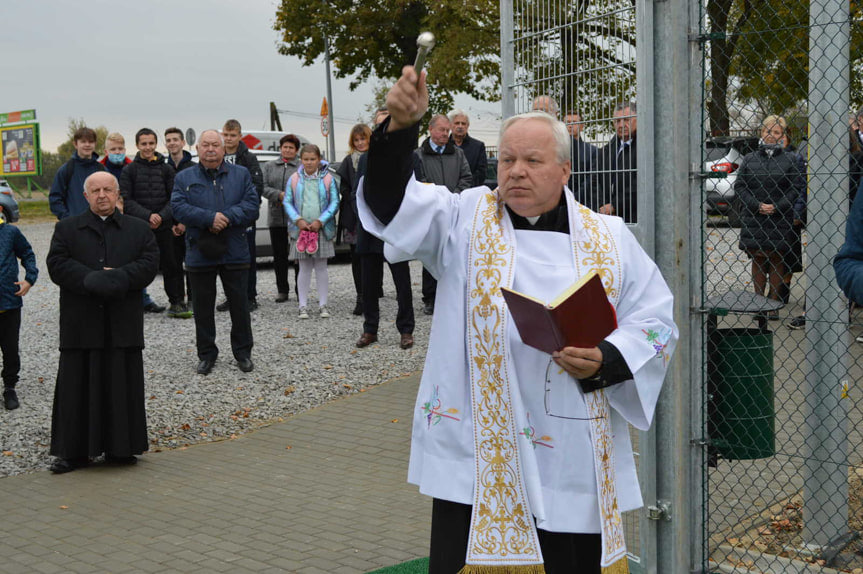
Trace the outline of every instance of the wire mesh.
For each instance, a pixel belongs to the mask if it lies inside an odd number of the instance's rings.
[[[635,4],[633,0],[513,0],[514,96],[516,113],[534,110],[546,111],[567,124],[572,136],[572,175],[569,184],[579,201],[595,210],[603,209],[618,214],[631,223],[637,222],[636,197],[637,107],[635,102],[636,38]]]
[[[538,109],[566,123],[572,137],[572,174],[568,183],[578,201],[595,210],[602,210],[622,216],[628,223],[637,223],[636,196],[637,110],[636,97],[636,17],[634,0],[513,0],[511,10],[502,10],[501,19],[513,22],[512,50],[503,50],[504,54],[512,54],[512,62],[504,58],[503,64],[513,70],[511,87],[515,114]],[[624,513],[625,534],[632,572],[644,571],[641,555],[640,516],[638,512]],[[639,455],[641,434],[632,428],[631,434],[636,463],[642,473],[653,461],[641,461]]]
[[[708,455],[705,471],[704,570],[712,572],[850,572],[863,567],[860,537],[863,464],[860,431],[863,413],[859,384],[863,359],[863,322],[856,306],[841,292],[834,269],[835,255],[849,278],[838,277],[854,302],[863,300],[863,272],[863,235],[852,235],[844,248],[846,221],[863,173],[863,117],[859,117],[863,33],[860,2],[823,0],[701,0],[702,26],[704,135],[700,164],[702,179],[702,229],[705,350],[704,401]],[[862,202],[849,218],[863,229]]]

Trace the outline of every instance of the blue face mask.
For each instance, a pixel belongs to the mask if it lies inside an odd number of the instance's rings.
[[[108,154],[108,158],[110,162],[117,165],[121,165],[125,162],[126,156],[125,154]]]

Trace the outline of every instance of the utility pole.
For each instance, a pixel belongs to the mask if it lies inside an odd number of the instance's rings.
[[[328,108],[328,121],[329,125],[328,144],[328,161],[331,162],[335,161],[335,151],[334,122],[333,109],[334,105],[332,95],[329,43],[327,34],[324,35],[325,51],[326,85]]]

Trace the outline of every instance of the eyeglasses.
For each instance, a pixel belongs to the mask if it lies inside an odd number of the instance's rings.
[[[585,421],[602,419],[606,417],[577,417],[567,416],[553,412],[557,408],[551,404],[556,402],[558,405],[564,401],[556,400],[551,396],[554,391],[553,386],[578,384],[577,382],[571,375],[563,379],[558,378],[556,382],[552,382],[551,377],[552,373],[551,369],[553,364],[553,359],[550,358],[547,367],[545,375],[545,382],[544,405],[546,415],[551,417],[572,420],[580,420]],[[558,392],[559,398],[562,398],[564,393],[568,390],[571,392],[578,392],[573,389],[566,389]],[[557,374],[561,374],[565,371],[561,367]]]

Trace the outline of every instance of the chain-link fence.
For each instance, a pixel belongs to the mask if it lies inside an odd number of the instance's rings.
[[[863,410],[858,384],[863,364],[863,323],[838,288],[832,262],[843,243],[849,207],[859,184],[863,153],[850,101],[859,99],[860,31],[859,4],[833,1],[701,0],[702,22],[704,138],[700,163],[703,178],[703,284],[706,446],[704,540],[705,570],[713,572],[836,572],[863,568],[859,531],[863,528],[861,447],[859,431]]]

